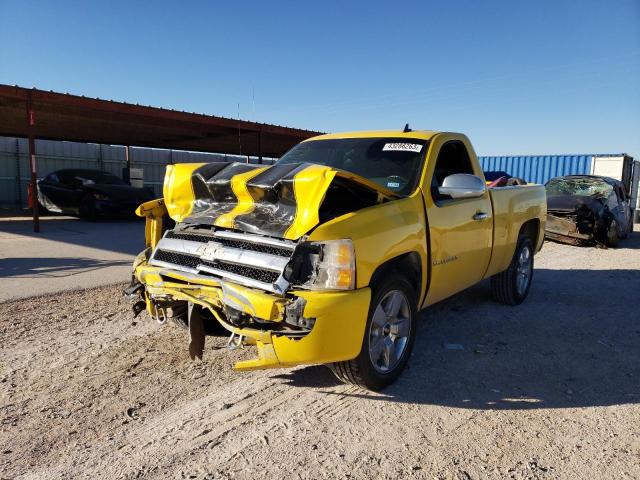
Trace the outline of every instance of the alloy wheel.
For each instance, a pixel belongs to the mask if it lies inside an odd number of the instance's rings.
[[[406,350],[411,327],[411,310],[408,299],[401,290],[391,290],[381,299],[374,312],[369,331],[369,355],[374,368],[380,373],[387,373],[391,371],[399,364]]]
[[[529,285],[532,271],[532,256],[529,247],[525,245],[520,252],[517,262],[516,273],[516,287],[518,295],[524,295]]]

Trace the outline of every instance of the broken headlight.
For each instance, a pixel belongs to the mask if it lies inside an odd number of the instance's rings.
[[[355,288],[355,253],[351,239],[342,239],[319,242],[305,242],[299,245],[292,260],[285,269],[285,277],[293,286],[305,289],[316,290],[349,290]]]

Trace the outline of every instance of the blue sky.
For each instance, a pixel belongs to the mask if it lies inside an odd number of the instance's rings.
[[[4,83],[225,116],[240,118],[324,131],[400,128],[408,121],[413,128],[460,131],[469,135],[479,154],[601,153],[628,152],[640,160],[640,0],[438,1],[406,2],[153,2],[0,0],[0,83]]]

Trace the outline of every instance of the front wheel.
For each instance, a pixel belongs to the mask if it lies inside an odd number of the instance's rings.
[[[416,294],[410,283],[402,275],[392,274],[373,290],[371,304],[360,354],[354,360],[333,363],[328,365],[340,380],[371,390],[380,390],[397,379],[406,365],[412,349],[416,334],[417,305]]]
[[[532,240],[528,237],[524,236],[520,236],[517,243],[515,252],[509,267],[504,271],[493,276],[490,281],[493,296],[495,300],[501,303],[509,305],[517,305],[523,302],[527,296],[530,288],[533,275],[533,259],[534,253]]]
[[[79,216],[82,220],[89,221],[91,222],[96,220],[97,216],[97,211],[94,199],[89,196],[85,196],[81,201],[78,208]]]

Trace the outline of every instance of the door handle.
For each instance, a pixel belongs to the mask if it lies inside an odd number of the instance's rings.
[[[473,220],[478,221],[484,220],[484,219],[488,218],[488,214],[484,212],[478,212],[473,216]]]

